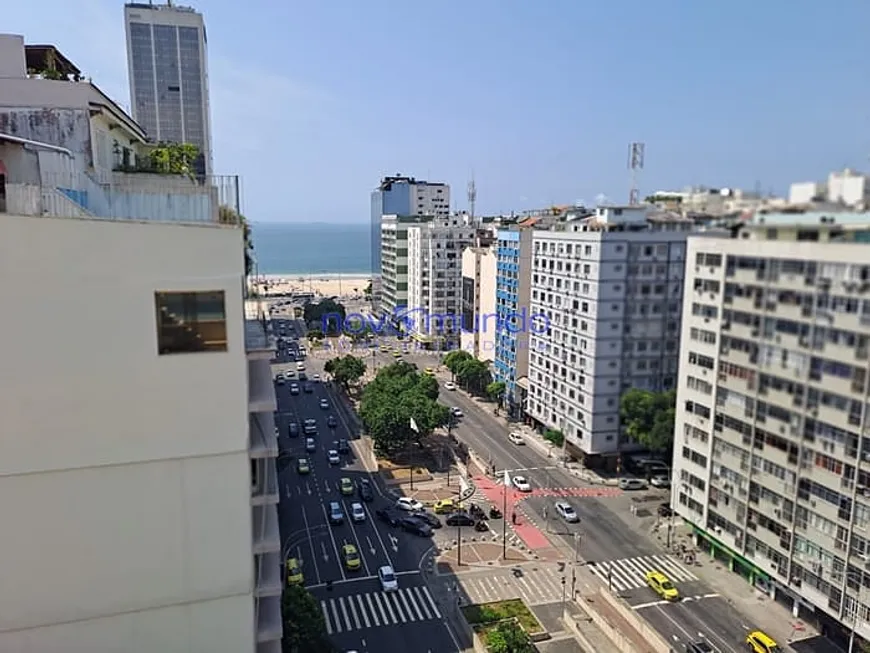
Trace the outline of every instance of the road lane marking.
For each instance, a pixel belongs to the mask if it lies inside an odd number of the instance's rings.
[[[348,522],[350,526],[351,532],[364,568],[367,575],[371,575],[371,571],[368,566],[358,534],[349,510],[347,510],[347,501],[344,502],[344,507],[349,517]]]
[[[363,596],[359,594],[354,595],[359,606],[359,613],[361,616],[366,628],[370,627],[370,621],[363,602]]]
[[[310,529],[309,524],[304,506],[301,506],[302,514],[306,533],[309,533],[309,537],[308,539],[312,555],[312,561],[314,565],[316,578],[319,585],[322,581],[316,559],[316,553],[314,547],[314,542],[310,535]]]
[[[424,586],[420,589],[425,595],[429,602],[429,603],[433,610],[435,615],[440,620],[442,616],[428,588]]]
[[[369,508],[367,504],[363,504],[364,510],[366,511],[367,517],[374,529],[377,538],[388,562],[391,567],[395,570],[395,565],[390,557],[386,546],[381,535],[380,530],[372,518],[371,510]]]
[[[397,621],[396,616],[391,603],[389,599],[389,594],[385,592],[382,596],[384,604],[386,608],[390,615],[391,619],[390,623],[394,624],[399,622]]]
[[[334,534],[332,529],[329,529],[328,533],[333,546],[336,557],[336,561],[342,578],[342,580],[347,580],[344,570],[341,558]],[[329,519],[325,505],[321,504],[322,511],[328,524]]]
[[[425,614],[425,619],[432,619],[433,615],[429,609],[419,587],[412,587],[411,589],[415,595],[420,607]]]
[[[401,592],[397,591],[389,594],[390,601],[388,601],[388,605],[391,604],[395,607],[396,613],[399,617],[400,621],[404,623],[408,621],[402,610],[398,596]]]
[[[374,600],[377,605],[382,618],[382,621],[385,626],[393,622],[388,619],[387,614],[381,600],[383,595],[375,593],[377,594],[373,594]]]
[[[413,608],[413,610],[417,617],[421,621],[425,619],[422,612],[418,606],[413,592],[413,588],[408,588],[407,593],[407,598]]]
[[[329,617],[326,601],[321,601],[321,607],[323,614],[328,634],[331,635],[333,634],[333,630],[331,625],[331,621]]]
[[[409,620],[413,622],[417,620],[411,609],[405,594],[404,592],[398,592],[398,598],[404,608],[404,612],[406,613]]]
[[[347,630],[350,631],[351,622],[348,616],[348,612],[345,603],[344,597],[339,597],[338,602],[341,609],[342,614],[344,618],[344,623],[347,627]]]
[[[373,602],[370,594],[366,593],[365,596],[366,602],[370,609],[371,616],[376,626],[380,626],[380,621],[378,617],[377,611]]]
[[[335,601],[333,598],[329,600],[331,610],[334,617],[334,622],[335,629],[337,633],[342,633],[341,623],[340,623]]]

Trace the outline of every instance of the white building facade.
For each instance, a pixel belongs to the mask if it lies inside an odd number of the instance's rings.
[[[459,346],[462,306],[462,251],[474,243],[476,232],[468,215],[461,214],[442,218],[435,218],[425,223],[412,226],[407,229],[408,293],[407,307],[410,319],[407,323],[415,340],[426,347],[443,348]]]
[[[688,242],[673,468],[672,507],[693,527],[698,544],[773,596],[793,603],[794,614],[825,623],[838,622],[844,630],[870,640],[870,601],[865,590],[870,582],[870,400],[870,214],[769,214],[738,232],[738,237],[692,237]]]
[[[0,650],[45,653],[84,651],[91,653],[224,650],[275,653],[280,650],[280,539],[275,505],[279,499],[275,469],[274,394],[269,367],[271,350],[257,306],[244,306],[243,232],[239,224],[220,223],[218,205],[238,206],[237,200],[216,187],[185,179],[116,173],[109,183],[100,183],[100,138],[81,138],[107,130],[134,148],[142,129],[90,83],[29,77],[19,64],[25,62],[23,38],[0,35],[0,95],[16,102],[0,109],[3,116],[39,114],[42,121],[7,121],[19,134],[0,133],[0,250],[9,273],[0,277],[0,298],[16,309],[0,340],[6,381],[0,402],[0,517],[6,534],[0,568]]]
[[[495,351],[498,332],[498,315],[496,309],[497,266],[498,260],[495,246],[489,247],[467,247],[462,253],[461,320],[461,348],[480,360],[490,362],[495,361]]]
[[[633,446],[620,431],[619,407],[621,394],[630,387],[659,391],[675,388],[676,381],[686,236],[693,223],[673,216],[658,218],[648,216],[648,207],[600,207],[593,216],[571,219],[549,231],[534,232],[533,241],[530,321],[523,327],[529,330],[529,393],[526,412],[542,427],[563,431],[569,452],[582,456],[589,465],[608,464]]]

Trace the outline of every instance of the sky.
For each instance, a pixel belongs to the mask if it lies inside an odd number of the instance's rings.
[[[627,165],[629,142],[645,142],[645,166],[637,179],[641,194],[700,185],[786,193],[790,182],[822,179],[836,168],[870,169],[870,85],[867,80],[869,4],[866,0],[732,0],[726,4],[693,0],[443,0],[428,3],[403,0],[190,0],[205,16],[208,36],[215,172],[242,176],[244,213],[255,222],[368,222],[371,192],[382,176],[399,173],[451,184],[454,209],[467,209],[466,187],[473,175],[477,189],[477,214],[503,213],[576,202],[626,202],[632,184]],[[122,106],[129,107],[122,1],[104,0],[41,0],[37,11],[29,2],[11,0],[3,10],[3,32],[24,34],[27,43],[53,43]]]

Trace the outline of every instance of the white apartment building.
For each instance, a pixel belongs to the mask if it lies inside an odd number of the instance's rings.
[[[836,622],[870,640],[870,406],[870,214],[803,214],[769,214],[742,228],[734,237],[692,237],[688,242],[673,470],[672,504],[677,514],[693,525],[699,544],[780,600],[792,604],[795,616],[807,607],[822,624]]]
[[[870,176],[847,168],[841,171],[835,171],[830,173],[826,182],[800,182],[790,185],[789,201],[793,204],[802,205],[826,202],[861,210],[867,210],[870,206]]]
[[[201,157],[195,164],[199,174],[212,174],[212,144],[206,31],[203,16],[191,8],[172,4],[143,3],[126,3],[124,10],[129,80],[132,116],[154,142],[192,143],[200,149]]]
[[[409,320],[406,324],[415,340],[427,347],[442,348],[458,346],[461,327],[462,297],[462,251],[473,244],[476,231],[469,216],[464,213],[443,218],[436,218],[424,223],[410,226],[407,231],[408,290],[407,301]]]
[[[219,222],[219,203],[239,209],[230,184],[214,186],[168,177],[117,173],[112,183],[98,184],[102,134],[108,134],[136,150],[142,130],[90,82],[38,78],[47,47],[26,50],[21,37],[0,35],[0,124],[19,133],[0,133],[0,256],[8,273],[0,276],[0,297],[18,318],[6,321],[1,342],[4,380],[0,404],[0,516],[5,532],[0,568],[0,651],[51,653],[184,652],[219,650],[270,653],[280,651],[280,543],[276,507],[279,497],[275,470],[274,393],[269,366],[270,347],[258,307],[244,304],[243,232],[239,225]],[[58,52],[52,59],[64,75],[67,60]]]
[[[383,215],[380,221],[379,253],[380,270],[378,306],[383,315],[394,316],[405,311],[408,304],[408,228],[412,225],[430,220],[430,217],[406,217],[398,215]]]
[[[462,278],[461,283],[461,333],[460,342],[461,348],[480,360],[490,362],[495,361],[495,352],[498,333],[498,316],[496,310],[497,267],[498,261],[495,246],[489,247],[468,247],[462,252],[461,267]]]
[[[675,388],[682,300],[686,236],[693,222],[668,214],[655,216],[648,213],[650,207],[607,207],[597,208],[593,215],[568,216],[568,221],[549,230],[533,233],[531,310],[524,328],[529,329],[529,394],[526,413],[541,426],[563,431],[569,452],[583,457],[589,466],[616,463],[617,454],[634,446],[620,431],[619,406],[621,393],[632,387],[658,391]]]

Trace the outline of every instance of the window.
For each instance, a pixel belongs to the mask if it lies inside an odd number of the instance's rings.
[[[166,354],[187,353],[214,351],[227,351],[227,335],[224,291],[209,291],[205,292],[155,292],[158,354],[162,355]]]

